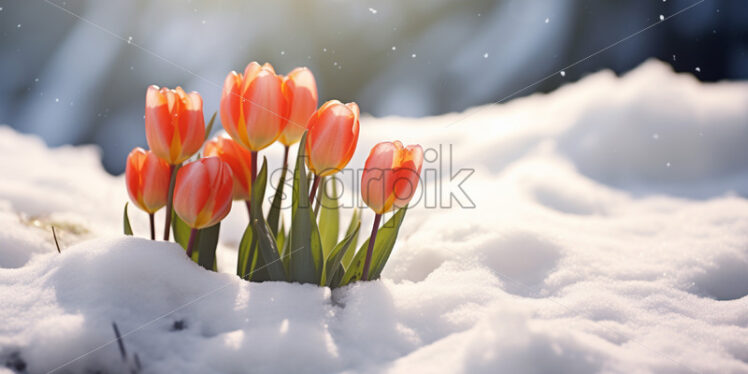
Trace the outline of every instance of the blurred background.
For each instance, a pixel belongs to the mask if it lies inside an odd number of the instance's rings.
[[[278,73],[285,74],[296,66],[309,66],[317,78],[321,100],[357,101],[364,112],[377,116],[425,116],[463,110],[472,106],[507,100],[539,91],[546,92],[602,68],[624,73],[651,57],[668,62],[676,71],[689,72],[704,81],[748,79],[748,1],[730,0],[368,0],[285,0],[263,1],[165,0],[150,1],[14,0],[0,2],[0,124],[7,124],[22,132],[40,134],[49,145],[96,144],[102,147],[103,164],[110,173],[122,173],[126,154],[135,146],[145,146],[143,119],[145,91],[148,84],[197,90],[203,95],[206,118],[218,109],[222,83],[229,70],[241,71],[252,60],[272,62]],[[652,25],[656,25],[570,68],[564,68]],[[693,8],[668,18],[694,4]]]

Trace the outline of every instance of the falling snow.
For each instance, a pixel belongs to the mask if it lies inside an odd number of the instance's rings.
[[[561,72],[560,70],[560,74],[563,78],[564,76],[565,78],[566,72],[562,70]]]
[[[130,35],[127,40],[127,43],[130,44],[132,43],[133,39],[132,35],[131,37]]]
[[[695,69],[696,72],[701,72],[700,66],[699,68],[698,65]]]
[[[285,51],[281,51],[280,53],[281,55],[285,55]]]
[[[377,14],[378,11],[376,9],[372,8],[368,8],[369,12],[373,14]]]
[[[396,46],[392,46],[391,49],[393,51],[395,51],[396,50]]]
[[[659,17],[660,21],[664,21],[665,19],[664,15],[659,15]]]
[[[652,137],[654,140],[658,140],[659,139],[659,135],[658,133],[654,133],[652,136]]]
[[[490,56],[489,55],[488,53],[484,53],[483,56],[484,59],[486,59]]]
[[[551,21],[550,20],[549,18],[546,18],[544,22],[547,24]]]

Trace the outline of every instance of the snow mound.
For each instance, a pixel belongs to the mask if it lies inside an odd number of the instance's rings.
[[[208,272],[187,260],[178,245],[121,236],[121,209],[126,197],[122,178],[104,174],[94,148],[47,148],[37,139],[0,126],[0,163],[5,177],[0,187],[0,365],[12,372],[129,372],[114,341],[113,322],[120,328],[128,355],[137,354],[146,373],[244,373],[391,372],[517,373],[748,372],[748,177],[748,83],[701,84],[688,75],[674,75],[665,64],[651,60],[623,78],[602,71],[552,93],[425,119],[363,118],[361,145],[350,165],[362,165],[372,144],[395,137],[407,144],[419,142],[427,149],[425,170],[441,170],[436,176],[424,174],[423,195],[409,212],[399,242],[381,280],[333,291],[308,285],[277,283],[250,284],[233,275],[235,246],[247,219],[239,203],[222,227],[219,273]],[[135,233],[147,233],[144,214],[132,209]],[[281,159],[279,146],[264,153],[271,164]],[[58,255],[49,227],[56,227],[63,251]],[[372,215],[365,210],[365,228]]]

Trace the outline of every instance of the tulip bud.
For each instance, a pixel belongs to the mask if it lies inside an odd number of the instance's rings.
[[[186,93],[180,86],[175,89],[162,88],[152,85],[148,87],[146,98],[145,117],[146,136],[149,147],[157,156],[172,165],[180,164],[199,150],[203,143],[205,135],[205,127],[202,106],[202,97],[196,92]]]
[[[407,206],[414,194],[420,178],[420,174],[423,161],[423,151],[420,145],[410,145],[404,148],[400,141],[393,142],[382,142],[373,147],[367,159],[361,182],[361,191],[364,202],[378,214],[383,214],[395,208],[401,208]]]
[[[331,100],[322,105],[309,119],[306,143],[307,165],[314,174],[320,177],[331,175],[345,167],[354,154],[359,134],[359,109],[356,103],[343,104],[336,100]]]
[[[289,108],[287,124],[280,136],[278,140],[287,147],[299,141],[304,132],[307,128],[308,120],[317,108],[318,98],[316,83],[313,75],[309,69],[304,67],[294,69],[283,79],[283,92],[287,100]]]
[[[243,75],[232,71],[225,79],[220,106],[220,114],[223,127],[232,138],[240,144],[252,151],[258,151],[272,144],[279,136],[286,126],[288,111],[287,101],[282,92],[283,79],[276,75],[271,65],[266,63],[262,66],[255,62],[251,62],[246,68]]]
[[[143,210],[150,214],[154,213],[166,204],[170,180],[170,167],[166,162],[156,156],[153,152],[137,147],[131,151],[127,158],[126,165],[126,182],[129,195],[134,204]]]
[[[227,137],[222,136],[211,139],[206,143],[204,149],[204,157],[216,156],[230,166],[233,176],[233,200],[250,200],[251,196],[251,182],[252,160],[251,152],[243,147],[233,140]]]
[[[230,212],[232,200],[233,179],[230,166],[216,157],[208,157],[189,163],[178,170],[174,192],[174,209],[177,215],[189,226],[194,229],[199,229],[215,225],[225,217]]]

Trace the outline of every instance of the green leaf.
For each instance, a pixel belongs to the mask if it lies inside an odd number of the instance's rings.
[[[191,229],[173,210],[172,213],[172,228],[174,236],[174,241],[179,244],[186,250],[189,240]],[[193,250],[193,255],[198,252]]]
[[[271,233],[269,227],[261,216],[259,219],[254,220],[253,227],[258,239],[258,249],[259,254],[256,269],[254,270],[259,272],[258,277],[252,276],[253,280],[258,281],[285,281],[286,277],[285,270],[278,251],[275,240]]]
[[[304,166],[306,133],[302,137],[300,144],[295,167],[294,176],[292,215],[292,223],[289,235],[289,244],[286,254],[288,256],[289,280],[295,282],[319,284],[321,279],[323,264],[322,246],[319,231],[316,224],[308,195],[309,191],[307,174]]]
[[[279,254],[283,254],[284,249],[286,241],[285,225],[282,218],[281,218],[281,222],[279,230],[277,234],[276,235],[276,240],[277,246],[279,250]]]
[[[207,125],[207,127],[205,133],[205,140],[207,140],[210,136],[214,123],[216,116],[218,112],[216,110],[212,116]]]
[[[251,225],[247,225],[239,245],[238,251],[237,272],[237,276],[244,278],[247,274],[247,265],[249,256],[251,249],[252,244],[254,240],[253,234],[253,230]]]
[[[399,229],[406,213],[407,207],[401,209],[396,213],[378,230],[372,253],[372,257],[369,272],[369,278],[366,280],[378,279],[390,255],[396,241]],[[356,281],[361,280],[369,239],[367,239],[362,245],[356,254],[351,264],[347,269],[340,283],[343,286]]]
[[[356,227],[360,226],[361,220],[361,210],[356,206],[353,213],[345,235],[346,237],[352,233],[353,233]],[[343,266],[347,269],[352,261],[355,253],[356,252],[352,250],[348,250],[345,254],[342,259]],[[360,235],[360,230],[355,231],[352,241],[352,246],[355,248],[357,244],[359,235]]]
[[[339,218],[337,194],[335,179],[327,176],[322,187],[318,193],[322,195],[321,200],[319,223],[323,252],[324,258],[328,258],[329,254],[333,249],[337,243],[339,232]],[[331,184],[332,194],[328,194],[327,184]]]
[[[198,237],[196,243],[196,248],[193,249],[193,255],[196,251],[199,255],[197,260],[198,264],[208,270],[214,270],[216,263],[216,250],[218,243],[220,228],[220,222],[212,226],[198,230]]]
[[[345,254],[350,250],[348,249],[354,247],[353,239],[355,235],[357,235],[360,228],[360,222],[351,234],[350,232],[340,243],[338,243],[330,253],[326,260],[325,267],[325,274],[323,277],[322,284],[331,287],[337,286],[338,285],[332,282],[337,278],[335,274],[344,272],[343,271],[341,260]]]
[[[249,259],[249,267],[245,269],[248,273],[248,280],[253,281],[278,280],[282,280],[286,279],[270,279],[271,275],[266,267],[265,257],[260,254],[258,246],[261,234],[256,229],[254,222],[260,220],[263,228],[265,223],[262,212],[262,204],[264,197],[267,180],[267,159],[263,158],[262,166],[255,179],[252,189],[251,204],[250,212],[252,222],[253,238]]]
[[[267,221],[272,232],[276,237],[278,234],[278,227],[281,214],[280,212],[283,199],[283,191],[285,186],[287,170],[287,165],[284,165],[282,171],[269,211]],[[282,247],[279,243],[279,247],[283,248]]]
[[[123,224],[124,234],[129,236],[133,236],[133,232],[132,229],[128,215],[128,211],[127,210],[129,202],[126,202],[125,207],[124,205],[123,220]]]

